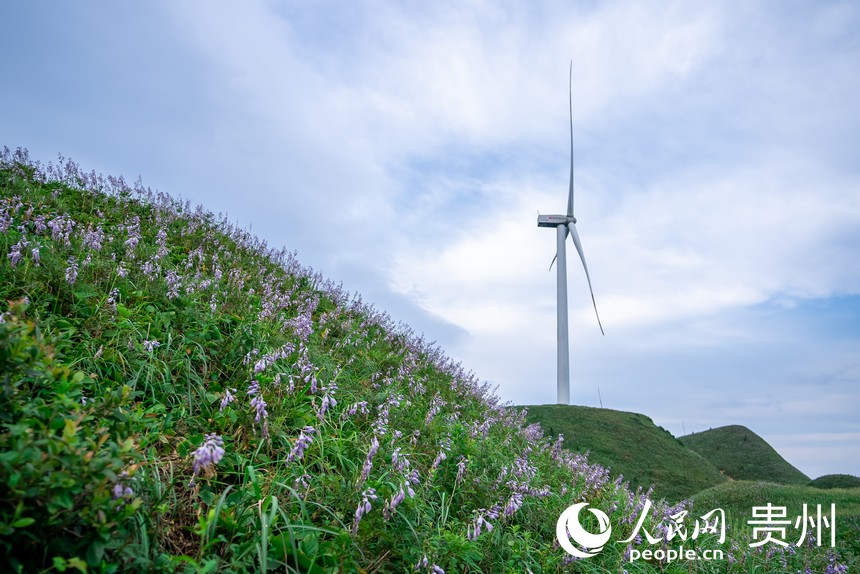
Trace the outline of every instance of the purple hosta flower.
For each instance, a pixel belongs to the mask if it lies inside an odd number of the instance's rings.
[[[455,484],[458,485],[462,482],[468,462],[468,459],[461,455],[457,464],[458,470],[455,481]]]
[[[488,435],[491,425],[496,421],[491,417],[484,421],[479,424],[476,422],[471,432],[471,436],[476,439],[479,435],[486,439]]]
[[[142,344],[144,348],[147,352],[152,353],[156,348],[160,347],[160,343],[156,340],[144,340]]]
[[[302,476],[298,477],[294,480],[293,488],[297,493],[299,497],[303,499],[306,495],[310,488],[309,482],[311,478],[309,474],[303,474]],[[303,490],[304,492],[297,492]]]
[[[416,429],[413,433],[410,439],[410,443],[414,446],[417,445],[418,440],[419,440],[421,435],[420,430]]]
[[[368,488],[362,492],[362,499],[356,509],[354,525],[352,530],[353,534],[357,533],[359,523],[364,515],[368,513],[372,508],[371,501],[376,501],[378,497],[374,488]]]
[[[74,226],[74,222],[67,216],[60,215],[46,224],[52,229],[52,239],[55,241],[62,241],[66,247],[70,246],[70,236]]]
[[[363,484],[368,478],[373,465],[372,461],[379,448],[379,441],[376,435],[374,435],[371,441],[371,445],[366,457],[358,484]]]
[[[425,569],[430,565],[429,560],[426,554],[424,554],[422,559],[419,560],[414,567],[413,571],[418,571],[424,569]]]
[[[263,436],[268,438],[268,428],[267,423],[268,413],[266,409],[267,404],[263,398],[260,386],[258,381],[252,380],[247,392],[247,395],[252,397],[251,405],[255,410],[255,422],[262,425]]]
[[[9,259],[12,266],[15,267],[24,257],[24,251],[28,245],[26,239],[22,238],[19,242],[12,246],[9,253],[7,254],[7,258]]]
[[[39,266],[40,264],[40,248],[41,247],[37,246],[31,249],[31,256],[34,262],[35,266]]]
[[[259,349],[254,348],[249,352],[246,355],[243,360],[243,365],[249,365],[253,359],[255,357],[259,355]]]
[[[223,412],[224,409],[231,403],[235,401],[235,397],[233,393],[237,392],[237,388],[226,388],[224,392],[224,396],[220,404],[219,412]]]
[[[161,269],[160,265],[153,259],[149,259],[141,265],[141,270],[145,277],[150,280],[154,280],[156,278],[160,275]]]
[[[173,270],[168,270],[165,277],[167,283],[168,291],[167,295],[169,299],[173,299],[179,296],[179,290],[181,286],[181,277]]]
[[[429,425],[432,420],[445,404],[445,401],[441,397],[439,393],[437,392],[432,401],[424,422],[425,426]]]
[[[498,512],[495,508],[489,510],[481,508],[477,511],[477,515],[473,523],[467,527],[467,538],[473,541],[477,539],[485,528],[487,532],[491,532],[494,527],[487,519],[498,520]]]
[[[193,477],[189,486],[193,486],[195,479],[201,471],[209,472],[222,458],[225,454],[224,443],[222,438],[216,434],[205,434],[204,442],[192,454],[194,458],[193,465]]]
[[[33,224],[34,230],[36,234],[42,234],[47,228],[46,220],[44,215],[39,215],[34,219]]]
[[[328,409],[336,406],[337,402],[332,395],[334,394],[337,389],[337,384],[333,381],[324,389],[325,392],[319,409],[317,413],[317,416],[321,423],[324,421],[325,414]]]
[[[129,259],[135,259],[135,251],[140,240],[140,220],[139,216],[134,216],[131,223],[121,227],[127,232],[128,237],[124,243],[126,247],[126,254]]]
[[[89,224],[87,229],[83,236],[83,246],[98,251],[102,249],[105,236],[101,226],[98,226],[94,231],[91,224]]]
[[[436,469],[443,461],[447,459],[447,455],[444,450],[440,450],[431,467],[431,471]]]
[[[514,492],[511,496],[507,502],[503,511],[503,516],[508,517],[512,516],[523,504],[523,495],[519,492]]]
[[[125,267],[123,263],[120,263],[117,267],[116,271],[118,276],[123,278],[127,277],[128,271]]]
[[[113,288],[110,292],[108,297],[107,302],[111,309],[114,314],[116,314],[117,310],[116,304],[119,297],[119,291],[117,288]]]
[[[275,351],[264,355],[254,364],[253,371],[255,375],[264,371],[272,364],[279,360],[288,358],[295,350],[294,345],[287,343]],[[250,357],[246,356],[246,357],[250,363]]]
[[[367,401],[362,401],[353,404],[343,413],[342,418],[354,416],[358,413],[365,415],[369,414],[368,404]]]
[[[69,264],[65,271],[65,277],[67,282],[72,285],[76,282],[78,275],[78,265],[73,258],[69,258],[68,262]]]
[[[167,256],[168,250],[166,246],[167,236],[165,229],[161,227],[157,234],[156,240],[157,250],[155,258],[158,260],[160,260]]]
[[[127,484],[128,476],[127,472],[123,471],[119,476],[112,490],[113,500],[118,501],[122,501],[122,503],[128,503],[134,496],[134,490]],[[115,510],[120,510],[123,504],[118,504]]]
[[[291,462],[297,460],[301,460],[307,447],[313,442],[313,435],[318,431],[310,426],[305,426],[302,430],[287,458],[287,462]]]
[[[411,498],[415,496],[415,493],[411,486],[410,482],[407,480],[402,483],[398,491],[393,495],[391,499],[386,502],[383,512],[384,517],[386,520],[390,519],[396,509],[405,499],[407,495]]]

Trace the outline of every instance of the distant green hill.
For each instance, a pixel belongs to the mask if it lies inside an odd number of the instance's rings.
[[[567,449],[578,452],[589,452],[589,460],[611,468],[613,475],[622,474],[631,485],[646,488],[653,484],[656,495],[676,502],[726,480],[714,466],[697,453],[688,449],[667,431],[655,425],[651,419],[641,414],[581,406],[549,405],[532,405],[528,409],[527,422],[540,422],[546,433],[551,435],[564,434]]]
[[[831,503],[835,505],[837,546],[841,552],[855,556],[860,556],[860,488],[837,488],[824,490],[810,486],[780,484],[739,480],[726,482],[696,494],[693,498],[693,514],[699,516],[715,508],[722,508],[727,514],[728,522],[742,526],[753,517],[753,508],[769,503],[777,507],[784,507],[788,518],[793,520],[802,515],[804,503],[807,507],[807,512],[814,513],[819,503],[825,513],[829,512]],[[797,531],[789,527],[788,532],[792,535],[796,535]],[[831,569],[824,572],[837,572]]]
[[[788,462],[762,438],[744,426],[732,425],[679,437],[680,442],[706,459],[728,477],[737,480],[765,481],[773,483],[806,485],[811,481],[808,477]]]
[[[848,488],[860,488],[860,477],[844,474],[832,474],[819,477],[810,482],[808,486],[821,489]]]

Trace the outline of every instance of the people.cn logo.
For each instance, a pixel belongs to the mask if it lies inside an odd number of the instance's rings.
[[[589,506],[583,502],[572,505],[562,512],[557,522],[556,533],[559,543],[566,552],[578,558],[586,558],[594,556],[601,551],[611,535],[611,529],[608,516],[599,509],[588,509],[596,518],[600,527],[600,532],[595,534],[585,530],[579,520],[579,515],[582,509]],[[579,549],[571,543],[571,539],[580,547]]]

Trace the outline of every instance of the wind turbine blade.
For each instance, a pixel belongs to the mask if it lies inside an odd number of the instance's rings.
[[[605,337],[605,333],[602,326],[597,309],[589,274],[584,254],[578,234],[574,223],[570,223],[568,226],[573,242],[582,262],[585,271],[588,284],[595,312],[601,332]]]
[[[572,109],[572,61],[571,59],[570,68],[569,91],[570,121],[570,136],[571,144],[570,151],[571,155],[570,168],[569,192],[567,210],[567,217],[573,217],[573,203],[574,181],[574,157],[573,134]]]
[[[558,255],[558,253],[556,253],[549,267],[549,271],[551,271],[553,265],[557,259]],[[565,227],[565,241],[569,232],[566,226]]]

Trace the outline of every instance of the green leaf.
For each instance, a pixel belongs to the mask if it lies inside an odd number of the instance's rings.
[[[12,523],[12,527],[17,529],[18,528],[24,528],[34,523],[36,519],[27,517],[28,518],[23,518],[19,519]]]

